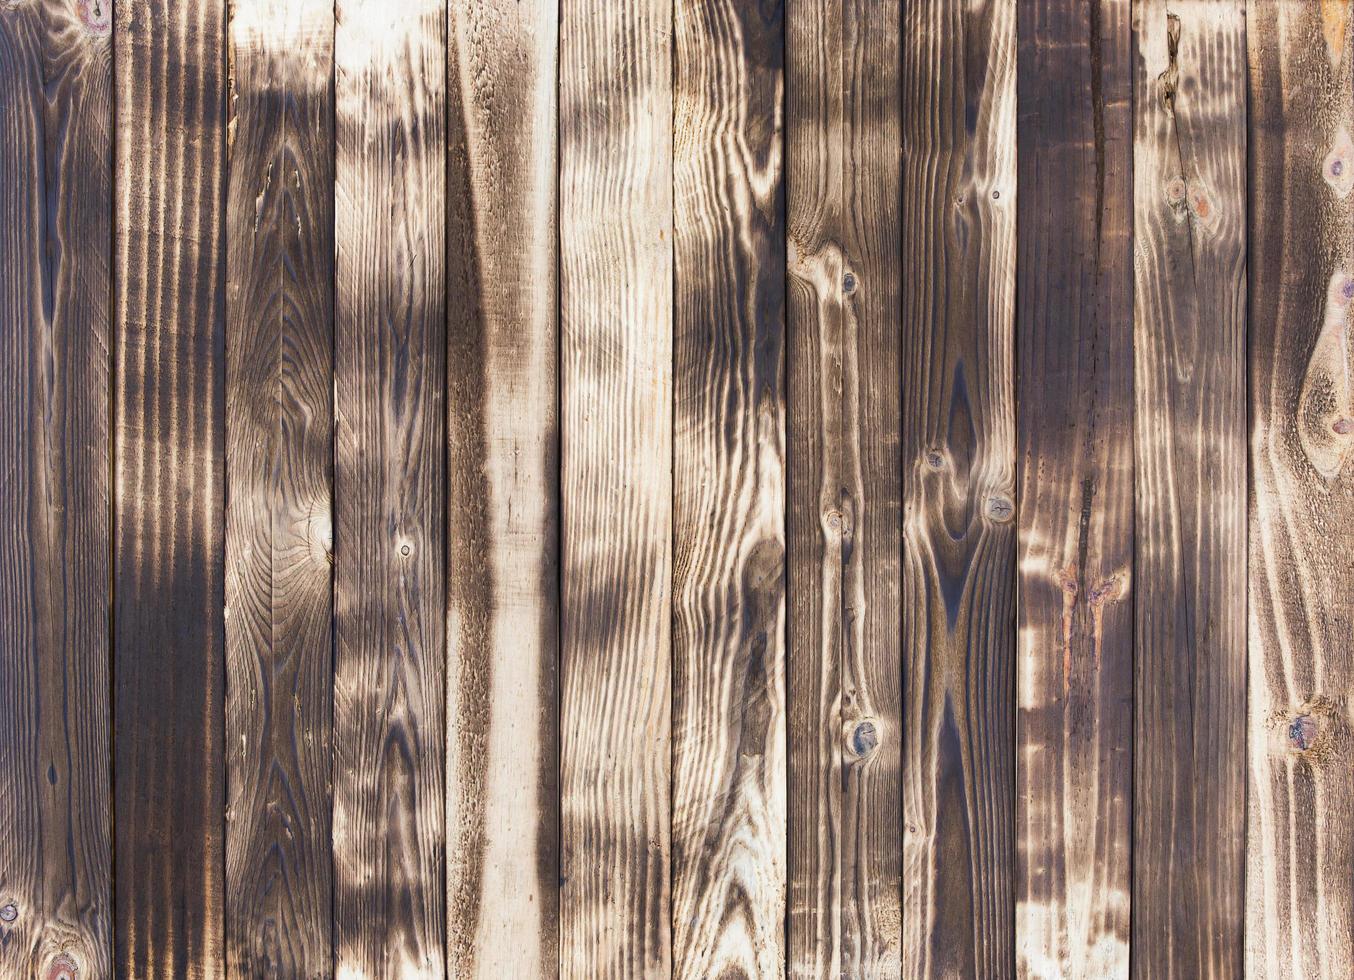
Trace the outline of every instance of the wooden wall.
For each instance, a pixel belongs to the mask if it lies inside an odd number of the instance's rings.
[[[1348,336],[1354,277],[1354,10],[1336,0],[0,0],[0,978],[800,978],[1347,978],[1354,974],[1354,385]]]

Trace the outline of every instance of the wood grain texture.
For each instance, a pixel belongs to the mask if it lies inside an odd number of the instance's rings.
[[[1133,974],[1143,978],[1231,978],[1241,976],[1245,830],[1245,554],[1246,445],[1245,438],[1246,132],[1244,4],[1227,0],[1134,0],[1135,471],[1136,475],[1135,618],[1136,690],[1133,879]]]
[[[53,1],[0,5],[0,375],[0,451],[5,461],[0,487],[0,840],[0,974],[7,977],[108,976],[111,972],[110,716],[108,667],[110,310],[111,180],[111,10]]]
[[[338,977],[432,978],[445,976],[445,582],[446,568],[445,444],[446,8],[436,0],[343,0],[336,9],[335,298],[336,527],[333,810],[334,968]]]
[[[1129,931],[1133,713],[1132,561],[1133,557],[1131,170],[1132,132],[1129,3],[1125,0],[1035,0],[1018,4],[1017,431],[1018,537],[1016,973],[1022,977],[1126,977],[1129,970]]]
[[[1013,700],[1015,657],[1015,419],[1014,332],[1016,269],[1016,0],[929,0],[907,5],[904,25],[903,90],[903,477],[905,492],[903,602],[905,736],[903,811],[903,975],[910,977],[1011,977],[1015,892]]]
[[[899,441],[899,113],[900,7],[890,0],[797,0],[786,5],[786,99],[788,283],[787,410],[788,441],[787,582],[788,596],[788,964],[790,976],[897,977],[901,967],[900,754],[902,739],[899,621],[901,532]]]
[[[226,916],[229,970],[236,977],[328,978],[332,967],[330,810],[332,681],[333,215],[333,6],[312,0],[233,0],[229,22],[230,92],[227,217],[226,562],[226,759],[227,763]]]
[[[1249,509],[1249,702],[1246,921],[1246,974],[1256,979],[1329,978],[1354,976],[1354,837],[1349,828],[1354,799],[1354,740],[1351,736],[1351,693],[1354,677],[1349,638],[1354,626],[1354,599],[1350,590],[1354,543],[1348,521],[1354,494],[1348,463],[1354,428],[1350,378],[1349,310],[1354,291],[1354,220],[1350,198],[1354,165],[1349,133],[1354,125],[1354,47],[1350,42],[1346,3],[1257,2],[1248,4],[1249,116],[1249,334],[1251,471]]]
[[[223,871],[224,803],[223,724],[224,221],[226,120],[226,10],[222,1],[167,6],[148,0],[123,0],[114,9],[115,153],[114,269],[115,280],[114,537],[114,703],[116,976],[195,979],[224,975]]]
[[[784,28],[782,4],[721,0],[677,0],[674,13],[674,308],[673,913],[674,975],[681,978],[783,976],[786,873],[785,536],[785,461],[784,328],[785,264],[782,121]]]
[[[559,835],[557,676],[558,638],[558,517],[556,123],[558,0],[452,0],[449,9],[448,371],[449,375],[448,591],[450,656],[447,683],[448,973],[456,977],[544,977],[558,975]]]
[[[670,904],[671,562],[672,494],[672,0],[637,0],[623,5],[566,0],[561,5],[559,96],[561,483],[561,787],[560,974],[568,978],[667,977],[672,971]]]

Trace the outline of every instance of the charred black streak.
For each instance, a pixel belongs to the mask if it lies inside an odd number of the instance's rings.
[[[1167,29],[1168,67],[1157,77],[1158,97],[1162,108],[1173,115],[1175,110],[1175,102],[1178,86],[1178,52],[1181,29],[1178,15],[1167,13]]]
[[[1096,264],[1099,268],[1099,256],[1102,231],[1106,173],[1105,175],[1106,136],[1105,132],[1102,33],[1100,0],[1092,0],[1088,5],[1089,21],[1089,44],[1091,79],[1091,95],[1093,118],[1096,183]]]
[[[1078,539],[1077,584],[1079,588],[1084,585],[1081,579],[1087,564],[1089,545],[1089,533],[1095,489],[1094,478],[1088,477],[1082,480],[1081,489],[1081,503],[1078,521]]]

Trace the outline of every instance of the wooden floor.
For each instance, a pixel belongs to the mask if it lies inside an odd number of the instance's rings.
[[[1110,978],[1348,980],[1354,976],[1354,364],[1354,5],[1344,0],[0,0],[0,980],[268,978]]]

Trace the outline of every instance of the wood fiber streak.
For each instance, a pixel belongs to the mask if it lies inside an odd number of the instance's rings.
[[[341,0],[336,11],[335,560],[335,661],[333,739],[334,966],[338,977],[432,978],[445,976],[445,587],[446,563],[445,444],[446,10],[440,0]]]
[[[1142,978],[1232,978],[1241,977],[1245,830],[1245,503],[1246,495],[1245,390],[1246,248],[1245,235],[1245,27],[1243,3],[1221,0],[1135,0],[1134,9],[1135,61],[1134,135],[1136,548],[1135,637],[1136,691],[1133,876],[1133,975]]]
[[[1257,0],[1248,5],[1250,210],[1249,239],[1250,408],[1248,801],[1245,959],[1247,977],[1273,980],[1354,976],[1354,837],[1349,824],[1354,801],[1354,737],[1351,701],[1354,667],[1349,640],[1354,628],[1354,536],[1349,521],[1354,495],[1349,458],[1354,439],[1354,406],[1351,402],[1349,323],[1354,286],[1354,217],[1350,196],[1354,165],[1354,73],[1347,3],[1300,4]]]
[[[333,4],[311,0],[234,0],[230,20],[230,105],[227,208],[226,571],[227,948],[230,973],[237,977],[317,978],[331,975],[331,818],[333,321]]]
[[[899,113],[900,7],[894,0],[797,0],[786,7],[786,97],[788,284],[788,512],[787,521],[789,798],[788,825],[788,970],[793,977],[880,977],[900,975],[900,752],[902,737],[899,626],[901,524],[899,463]]]
[[[559,92],[560,293],[562,444],[560,973],[567,978],[665,977],[671,975],[670,858],[672,419],[672,0],[637,0],[623,5],[564,0],[561,13]]]
[[[908,5],[903,28],[903,350],[903,472],[905,493],[903,603],[905,737],[903,809],[903,974],[908,977],[1012,977],[1015,888],[1014,714],[1015,652],[1015,423],[1014,330],[1016,270],[1016,0],[928,0]]]
[[[782,141],[784,31],[781,4],[709,0],[679,0],[675,8],[674,141],[674,316],[673,907],[675,977],[783,977],[786,870],[785,540],[785,430],[784,357],[785,243]]]
[[[540,978],[558,974],[559,838],[557,675],[558,637],[558,469],[556,269],[556,112],[557,0],[452,0],[449,9],[448,373],[449,396],[448,567],[450,650],[447,680],[448,973],[453,976]]]
[[[1017,4],[1018,66],[1017,371],[1018,597],[1016,769],[1017,869],[1016,970],[1019,977],[1127,977],[1129,970],[1129,934],[1133,705],[1132,561],[1133,553],[1131,174],[1131,35],[1128,0],[1033,0]]]
[[[122,0],[114,8],[115,152],[114,274],[115,278],[114,541],[114,827],[116,878],[116,976],[194,980],[224,975],[224,807],[223,716],[224,648],[223,540],[226,67],[226,12],[223,0],[169,6],[149,0]]]
[[[112,181],[110,11],[55,1],[0,5],[0,378],[0,453],[5,461],[0,484],[0,841],[0,974],[7,977],[104,976],[111,974],[110,716],[108,659],[109,501],[109,336]]]

